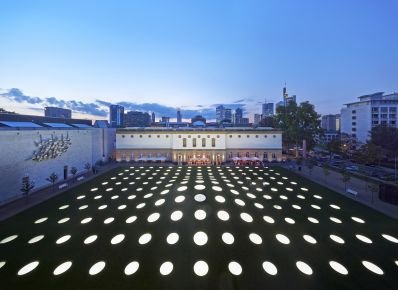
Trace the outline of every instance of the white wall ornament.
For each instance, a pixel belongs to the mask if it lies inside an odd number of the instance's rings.
[[[67,132],[66,138],[62,133],[60,139],[55,135],[51,134],[51,138],[45,139],[42,138],[42,135],[40,135],[40,140],[35,142],[37,149],[34,151],[31,159],[38,162],[56,158],[60,156],[67,151],[72,144],[70,137]]]

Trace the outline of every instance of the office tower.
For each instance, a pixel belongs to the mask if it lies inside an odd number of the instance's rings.
[[[177,108],[177,122],[181,123],[182,121],[182,117],[180,108]]]
[[[119,105],[110,105],[110,119],[109,124],[110,122],[110,127],[115,128],[124,126],[124,107]]]
[[[62,118],[67,119],[71,119],[72,117],[72,112],[70,109],[66,109],[57,107],[45,107],[45,109],[44,114],[45,112],[45,117]]]

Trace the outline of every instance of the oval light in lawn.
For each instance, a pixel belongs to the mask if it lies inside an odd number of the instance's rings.
[[[114,236],[111,241],[111,244],[116,245],[114,244],[118,244],[124,240],[125,236],[124,234],[119,234],[115,236]]]
[[[180,220],[183,216],[183,215],[182,211],[174,211],[171,215],[170,217],[172,221],[176,221]]]
[[[97,235],[92,235],[88,237],[84,240],[84,244],[89,244],[93,242],[97,239]]]
[[[372,272],[378,275],[383,275],[384,273],[382,269],[373,263],[368,261],[362,261],[363,266],[365,267]]]
[[[56,276],[61,274],[65,272],[70,269],[71,265],[72,267],[72,262],[70,261],[66,261],[68,262],[65,262],[56,267],[54,271],[53,272],[54,275]]]
[[[195,201],[200,202],[202,202],[206,200],[206,196],[202,194],[196,194],[194,197]]]
[[[222,234],[222,239],[224,243],[229,245],[234,243],[234,236],[230,233],[227,232]]]
[[[142,244],[146,244],[151,240],[152,236],[150,233],[146,233],[142,235],[141,235],[138,242],[140,243],[138,244],[144,245]]]
[[[261,244],[262,244],[262,239],[259,235],[255,233],[251,233],[250,235],[249,233],[249,238],[253,243],[258,245]]]
[[[268,223],[273,224],[275,222],[273,218],[269,216],[263,216],[264,221],[266,221]]]
[[[171,233],[167,236],[166,240],[168,244],[172,245],[178,242],[179,238],[179,235],[176,233]]]
[[[18,237],[18,235],[13,235],[9,236],[0,241],[0,244],[4,244],[12,241]]]
[[[20,276],[24,275],[34,270],[39,264],[38,260],[33,262],[29,263],[20,269],[17,274]]]
[[[200,231],[196,233],[195,232],[193,239],[196,245],[197,244],[199,246],[205,245],[207,243],[208,239],[208,238],[207,234],[201,231]]]
[[[358,234],[357,233],[356,238],[365,243],[371,244],[372,242],[373,241],[365,236]]]
[[[236,276],[241,274],[242,272],[242,268],[240,264],[234,261],[233,261],[229,263],[228,268],[231,273],[231,274],[236,275]]]
[[[313,270],[312,269],[309,265],[302,261],[297,261],[296,263],[296,267],[303,273],[307,275],[311,275],[313,274]]]
[[[209,268],[206,262],[204,261],[197,261],[194,265],[194,271],[196,275],[201,276],[205,276],[208,272]]]
[[[240,216],[242,220],[249,223],[253,222],[253,219],[251,215],[247,213],[241,213]]]
[[[29,240],[28,243],[31,244],[35,243],[43,239],[44,237],[44,235],[39,235]]]
[[[101,272],[105,267],[105,262],[103,261],[101,261],[96,263],[90,268],[89,273],[91,275],[95,275]]]
[[[160,270],[161,275],[169,275],[173,270],[173,264],[171,262],[167,261],[168,262],[165,262],[161,265],[159,270]]]
[[[126,223],[131,224],[129,223],[133,223],[136,219],[137,221],[137,216],[132,216],[126,219]]]
[[[330,235],[330,238],[334,241],[340,244],[344,244],[345,243],[343,239],[336,235],[332,235],[334,234]]]
[[[229,215],[226,211],[222,210],[221,210],[217,212],[217,215],[220,220],[225,221],[229,220]]]
[[[63,236],[56,241],[56,244],[61,244],[67,241],[71,238],[71,235],[65,235]]]
[[[278,241],[283,244],[289,244],[290,242],[289,238],[286,236],[282,234],[276,234],[276,236],[275,236]]]
[[[309,235],[303,235],[304,240],[308,242],[308,243],[315,244],[317,243],[316,239]]]
[[[196,210],[194,214],[195,218],[198,220],[202,220],[206,218],[206,212],[204,210],[200,209],[198,210]]]
[[[160,214],[156,212],[157,213],[152,213],[152,214],[148,216],[147,221],[150,223],[154,222],[158,220],[160,216]]]
[[[264,271],[270,275],[275,275],[277,274],[277,270],[276,266],[272,263],[268,261],[264,261],[262,265],[262,266],[264,270]]]
[[[135,273],[138,269],[139,267],[139,263],[137,261],[133,261],[131,262],[126,266],[124,271],[125,275],[131,275]]]
[[[197,190],[204,190],[205,188],[205,186],[201,184],[197,185],[196,185],[193,187]]]
[[[382,234],[382,237],[389,241],[394,243],[398,243],[398,239],[390,235],[386,234]]]
[[[37,220],[33,223],[38,224],[39,224],[46,221],[48,218],[46,217],[42,218],[41,218]]]
[[[329,264],[332,269],[339,273],[343,275],[347,275],[348,274],[348,270],[341,264],[335,261],[330,261]]]

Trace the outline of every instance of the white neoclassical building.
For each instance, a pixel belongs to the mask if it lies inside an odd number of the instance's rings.
[[[262,128],[177,128],[177,129],[148,127],[149,128],[132,128],[118,129],[116,135],[116,161],[168,161],[195,164],[197,160],[199,164],[218,164],[230,160],[235,157],[244,158],[256,158],[270,161],[275,160],[280,161],[282,158],[282,132],[278,130]]]

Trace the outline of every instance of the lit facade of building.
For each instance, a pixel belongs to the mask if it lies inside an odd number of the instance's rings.
[[[123,161],[158,160],[170,161],[180,163],[189,163],[198,158],[208,161],[208,164],[219,164],[226,161],[232,160],[233,157],[256,157],[262,160],[272,161],[275,160],[280,161],[282,158],[282,132],[278,130],[270,130],[263,128],[221,128],[213,129],[205,128],[201,129],[193,128],[180,128],[176,129],[158,128],[130,128],[126,129],[118,129],[116,136],[116,161]]]
[[[66,109],[57,107],[45,107],[44,114],[45,112],[45,117],[62,118],[67,119],[71,119],[72,117],[72,112],[70,109]]]
[[[113,128],[122,127],[124,124],[124,107],[119,105],[110,105],[110,119],[109,124],[110,122],[110,127]]]
[[[351,103],[345,104],[346,107],[341,109],[341,133],[343,133],[353,137],[360,143],[365,143],[370,137],[370,132],[373,127],[380,126],[387,126],[398,127],[397,122],[398,98],[398,93],[388,94],[390,95],[384,95],[384,93],[376,93],[371,95],[367,95],[359,97],[359,101]]]

